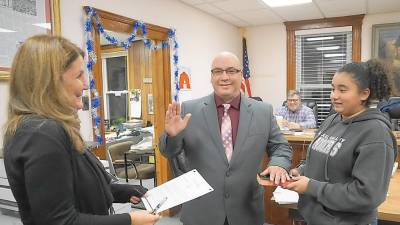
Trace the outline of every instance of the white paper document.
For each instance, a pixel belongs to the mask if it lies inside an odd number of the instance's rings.
[[[297,192],[282,188],[283,187],[278,186],[273,193],[274,199],[278,204],[293,204],[298,202],[299,196]]]
[[[189,201],[206,194],[214,190],[198,172],[198,171],[194,169],[182,175],[163,184],[152,189],[147,192],[146,197],[142,197],[142,200],[145,206],[147,211],[158,213],[183,203]]]

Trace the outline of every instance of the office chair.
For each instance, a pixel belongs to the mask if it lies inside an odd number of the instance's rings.
[[[316,101],[312,99],[302,99],[301,101],[303,105],[304,105],[310,108],[310,110],[311,108],[315,117],[315,121],[316,121],[318,125],[318,105]],[[285,100],[282,105],[283,106],[287,106],[287,100]]]
[[[140,155],[133,153],[126,154],[131,157],[126,161],[128,162],[125,164],[124,156],[130,149],[132,145],[137,144],[132,141],[126,141],[121,143],[113,144],[107,148],[107,155],[109,159],[110,165],[110,172],[119,178],[125,178],[128,183],[128,179],[140,179],[140,185],[142,185],[142,179],[149,179],[153,178],[154,182],[154,185],[156,185],[155,174],[155,164],[140,162]]]
[[[400,108],[400,97],[396,96],[394,97],[390,97],[386,104],[383,105],[385,106],[381,106],[380,109],[383,113],[386,113],[389,117],[392,123],[394,131],[395,130],[399,130]]]

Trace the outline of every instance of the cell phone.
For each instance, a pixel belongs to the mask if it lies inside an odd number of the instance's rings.
[[[259,181],[260,184],[266,186],[282,186],[284,187],[291,182],[293,181],[289,180],[283,183],[281,181],[279,184],[275,184],[273,180],[272,182],[270,179],[270,174],[264,175],[260,175],[260,173],[257,175],[260,177],[261,181]]]
[[[260,173],[258,174],[261,179],[264,180],[270,180],[270,174],[262,175]]]

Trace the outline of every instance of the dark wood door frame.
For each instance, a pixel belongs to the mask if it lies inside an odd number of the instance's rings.
[[[153,78],[154,115],[154,127],[156,148],[155,152],[156,164],[157,184],[161,184],[167,181],[172,176],[168,168],[168,162],[160,153],[157,146],[159,137],[164,130],[165,113],[168,105],[171,101],[171,86],[170,49],[167,48],[156,51],[152,51],[151,56],[153,59],[151,65],[152,66]],[[136,21],[136,20],[98,9],[95,9],[97,14],[101,20],[105,29],[125,33],[131,33],[133,29],[133,25]],[[93,72],[96,88],[101,98],[103,97],[102,75],[100,47],[100,35],[96,29],[92,28],[92,32],[94,36],[94,50],[97,56],[97,62],[93,68]],[[159,43],[163,40],[168,40],[168,33],[170,29],[151,24],[147,24],[147,37]],[[101,117],[100,130],[104,141],[105,140],[104,111],[104,107],[101,103],[98,113]],[[93,152],[102,159],[105,159],[105,141]],[[89,7],[88,6],[84,6],[85,11],[88,11]],[[138,31],[139,35],[142,31]],[[160,67],[160,62],[162,62]]]

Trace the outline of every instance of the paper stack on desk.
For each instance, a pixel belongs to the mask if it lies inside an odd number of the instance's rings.
[[[298,202],[299,197],[298,193],[293,191],[282,188],[279,186],[278,186],[273,193],[274,199],[278,204],[294,204]]]

